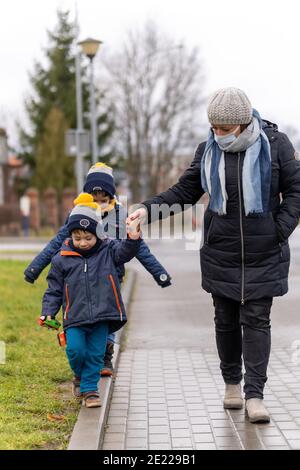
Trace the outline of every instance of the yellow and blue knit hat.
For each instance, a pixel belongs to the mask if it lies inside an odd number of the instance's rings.
[[[116,191],[114,180],[112,168],[103,163],[98,162],[91,167],[88,172],[86,182],[83,189],[85,193],[91,193],[96,190],[100,190],[107,192],[112,199],[115,195]]]
[[[68,220],[67,225],[70,234],[73,230],[84,230],[93,234],[99,238],[103,238],[103,228],[101,216],[101,210],[98,204],[94,202],[93,197],[89,194],[85,193],[81,193],[74,201],[75,207],[71,212]]]

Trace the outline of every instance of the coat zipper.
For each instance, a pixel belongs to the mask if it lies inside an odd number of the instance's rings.
[[[66,298],[66,305],[64,319],[66,320],[68,319],[69,303],[69,298],[68,285],[67,283],[65,288]]]
[[[117,306],[118,310],[119,310],[120,316],[121,322],[123,318],[123,316],[122,311],[119,299],[117,290],[113,276],[110,273],[109,277],[114,293]]]
[[[87,275],[88,270],[88,266],[87,261],[88,260],[84,259],[84,269],[85,277],[86,289],[88,300],[89,310],[90,316],[90,320],[92,320],[91,302],[90,295],[88,279],[88,273]]]
[[[242,211],[242,205],[241,194],[240,173],[240,157],[241,155],[239,151],[238,156],[238,185],[239,203],[240,223],[241,243],[241,251],[242,271],[242,278],[241,283],[242,281],[241,294],[241,305],[244,305],[244,288],[245,276],[244,255],[244,237],[243,232]]]

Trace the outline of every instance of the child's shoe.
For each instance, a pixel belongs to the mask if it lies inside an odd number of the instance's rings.
[[[108,342],[106,348],[104,359],[104,366],[101,371],[100,373],[102,377],[105,376],[112,376],[114,371],[112,363],[112,359],[114,352],[114,343]]]
[[[82,394],[83,398],[83,400],[82,404],[88,408],[90,408],[101,407],[102,405],[98,391],[89,391],[91,392],[86,392]]]
[[[74,376],[72,383],[72,390],[73,396],[77,398],[81,398],[82,397],[82,393],[80,391],[80,377],[76,376]]]

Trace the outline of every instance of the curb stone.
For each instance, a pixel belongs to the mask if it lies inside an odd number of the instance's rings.
[[[114,383],[113,377],[106,377],[100,379],[99,386],[100,395],[102,402],[101,408],[87,409],[82,405],[68,445],[68,450],[100,450],[102,445],[104,434]],[[127,270],[126,281],[122,289],[122,296],[126,311],[128,311],[136,277],[136,272],[131,270]],[[124,327],[116,333],[116,340],[114,349],[113,364],[114,370],[117,370],[120,352],[120,347],[125,331]]]

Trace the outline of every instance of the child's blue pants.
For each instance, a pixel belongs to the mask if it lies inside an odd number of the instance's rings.
[[[103,367],[103,362],[106,346],[108,331],[108,322],[103,321],[95,324],[77,327],[71,327],[66,330],[67,342],[66,352],[70,366],[76,376],[80,378],[80,390],[82,393],[90,391],[98,391],[99,372]]]

